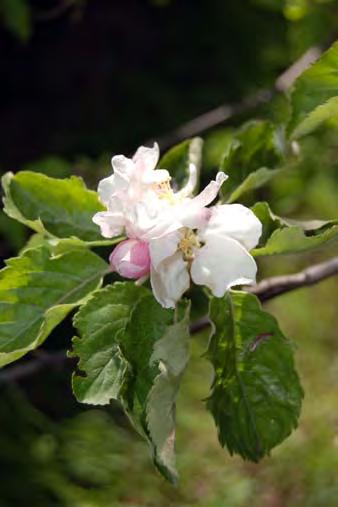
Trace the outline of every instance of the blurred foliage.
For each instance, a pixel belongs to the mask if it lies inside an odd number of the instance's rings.
[[[260,87],[270,86],[279,73],[312,44],[325,42],[338,23],[338,2],[334,0],[242,0],[237,2],[165,0],[78,2],[84,18],[74,20],[71,10],[50,20],[38,20],[35,14],[61,4],[53,1],[0,0],[1,20],[6,32],[1,33],[0,47],[4,76],[0,103],[4,114],[0,134],[0,167],[4,170],[31,169],[61,178],[71,173],[83,176],[91,188],[109,169],[109,158],[114,151],[129,152],[146,139],[165,132],[222,102],[238,99]],[[64,370],[54,377],[48,369],[26,380],[19,390],[1,381],[0,418],[0,507],[104,507],[180,507],[197,504],[206,507],[336,507],[338,495],[337,471],[338,459],[337,405],[338,351],[337,338],[338,318],[334,301],[338,283],[333,278],[313,288],[296,291],[268,304],[268,308],[281,320],[284,333],[298,342],[297,361],[307,395],[299,429],[263,463],[254,465],[230,458],[218,446],[215,428],[201,401],[207,396],[199,380],[212,375],[209,364],[202,357],[208,338],[200,336],[193,341],[193,360],[187,372],[178,406],[178,460],[182,482],[175,490],[154,475],[146,446],[130,430],[115,404],[107,410],[86,410],[65,394]],[[282,216],[329,219],[338,215],[338,128],[324,128],[300,141],[289,170],[271,180],[268,187],[247,193],[245,204],[267,199],[274,204],[273,211]],[[204,165],[209,174],[215,171],[232,140],[233,125],[217,128],[205,136]],[[325,259],[320,249],[308,255],[282,257],[278,262],[260,261],[261,276],[297,271],[307,264]],[[26,231],[1,213],[0,220],[0,254],[7,257],[26,241]],[[259,118],[275,120],[284,116],[282,96],[256,113]],[[62,349],[69,341],[67,324],[54,332],[55,343]],[[338,245],[333,244],[330,254],[337,255]]]
[[[1,5],[1,13],[2,21],[5,27],[21,40],[25,43],[31,35],[32,26],[31,25],[31,14],[28,2],[25,0],[2,0]]]

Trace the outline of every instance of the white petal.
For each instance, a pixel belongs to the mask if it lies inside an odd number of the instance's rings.
[[[193,199],[187,199],[179,206],[177,206],[177,219],[179,219],[183,227],[187,227],[193,229],[197,229],[204,228],[207,224],[208,220],[210,217],[210,209],[208,208],[199,206]]]
[[[178,244],[181,238],[181,234],[177,231],[176,231],[160,238],[150,241],[149,247],[151,262],[155,269],[158,269],[160,263],[165,259],[172,256],[176,252],[178,248]]]
[[[142,172],[151,171],[155,168],[158,162],[159,158],[159,147],[157,143],[154,143],[153,148],[142,146],[139,147],[133,157],[133,162],[137,164]]]
[[[190,162],[189,167],[189,176],[188,180],[186,184],[181,190],[176,193],[176,196],[180,198],[183,197],[187,197],[192,196],[197,185],[198,175],[198,173],[196,165]]]
[[[151,268],[151,284],[154,295],[157,301],[165,308],[175,308],[176,303],[190,286],[190,279],[188,271],[187,264],[183,259],[181,253],[178,252],[172,256],[166,259],[159,265],[158,270]]]
[[[211,181],[204,189],[201,193],[191,200],[196,204],[201,207],[207,206],[209,204],[215,199],[218,193],[220,188],[223,183],[228,177],[225,173],[219,172],[216,177],[216,180]]]
[[[123,155],[117,155],[112,158],[112,166],[114,170],[114,174],[118,174],[121,178],[123,178],[128,181],[130,177],[134,171],[134,161],[128,158]]]
[[[226,291],[233,286],[237,285],[254,283],[257,270],[256,264],[253,258],[240,243],[233,239],[224,237],[210,237],[204,246],[197,251],[196,255],[191,267],[191,277],[196,284],[208,286],[213,294],[218,297],[222,297]]]
[[[118,236],[123,233],[124,225],[125,220],[122,213],[116,213],[108,211],[106,212],[99,212],[94,215],[92,221],[100,227],[102,236],[106,238],[110,238]]]
[[[205,240],[212,236],[223,237],[230,237],[238,241],[248,250],[250,250],[256,246],[262,233],[262,224],[250,209],[240,204],[230,204],[228,205],[222,205],[211,207],[211,216],[205,228],[201,233],[201,238]]]
[[[115,181],[115,175],[111,175],[110,177],[103,179],[99,182],[98,189],[99,196],[102,203],[106,206],[108,206],[109,201],[112,195],[116,192]]]
[[[130,175],[131,176],[134,165],[132,161],[121,155],[112,158],[112,163],[114,171],[114,174],[106,178],[102,179],[99,183],[98,187],[98,191],[100,198],[101,202],[108,207],[109,200],[114,196],[126,192],[128,188]]]
[[[170,181],[171,177],[168,171],[164,169],[158,169],[151,171],[147,171],[144,175],[142,179],[143,183],[148,184],[152,184],[160,183],[168,181]]]
[[[147,199],[134,202],[133,205],[128,207],[126,211],[127,227],[127,232],[128,236],[135,237],[146,240],[152,239],[157,236],[151,234],[152,229],[157,227],[159,220],[160,207],[161,202],[157,199],[153,198],[149,191],[146,195]]]

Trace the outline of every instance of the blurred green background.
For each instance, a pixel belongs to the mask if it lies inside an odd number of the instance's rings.
[[[32,169],[58,177],[79,173],[92,188],[108,171],[112,153],[132,153],[140,143],[163,135],[186,121],[225,102],[238,101],[261,88],[270,87],[279,74],[312,45],[325,43],[338,26],[338,2],[326,0],[11,0],[0,0],[0,60],[1,72],[0,171]],[[337,279],[330,279],[315,287],[282,296],[266,305],[278,318],[283,331],[296,342],[296,358],[306,393],[299,429],[258,466],[231,457],[219,447],[213,423],[202,402],[208,393],[209,364],[201,357],[207,342],[207,334],[192,339],[193,359],[186,373],[177,408],[177,451],[181,482],[176,489],[164,482],[151,465],[146,446],[128,425],[116,404],[99,410],[77,404],[70,391],[70,366],[55,364],[10,382],[10,366],[0,376],[0,507],[98,507],[141,506],[162,507],[199,505],[203,507],[337,507],[338,501],[338,348]],[[267,198],[276,213],[290,217],[327,219],[338,217],[338,126],[327,125],[301,142],[300,155],[267,187],[247,197],[247,204]],[[265,259],[260,262],[260,276],[295,272],[310,264],[338,254],[337,243],[306,254]],[[246,118],[235,118],[233,122],[205,134],[205,169],[215,169],[233,127]],[[0,214],[0,254],[2,258],[15,254],[28,238],[28,231]],[[69,320],[55,330],[43,348],[51,353],[68,347],[72,332]],[[280,118],[280,99],[254,113],[254,117]],[[23,368],[38,357],[38,352],[18,363]]]

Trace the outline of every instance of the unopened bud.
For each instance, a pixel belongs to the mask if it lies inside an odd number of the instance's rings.
[[[150,257],[148,243],[134,239],[129,239],[119,243],[117,247],[113,251],[110,256],[109,259],[112,270],[115,271],[123,277],[130,279],[138,279],[149,274],[150,270]]]

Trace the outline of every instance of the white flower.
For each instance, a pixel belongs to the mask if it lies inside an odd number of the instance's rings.
[[[153,148],[149,148],[141,146],[136,152],[132,159],[130,159],[122,155],[113,156],[112,160],[113,174],[109,177],[101,180],[98,187],[98,191],[101,202],[106,206],[107,211],[96,213],[93,218],[94,223],[100,226],[102,235],[108,238],[121,235],[129,225],[130,220],[132,220],[132,213],[135,204],[140,202],[144,196],[145,192],[153,185],[157,185],[171,178],[167,170],[155,170],[159,157],[159,146],[155,143]]]
[[[216,197],[227,176],[221,171],[198,196],[192,197],[197,181],[197,170],[195,164],[190,164],[188,182],[180,191],[174,192],[170,184],[171,177],[166,169],[156,169],[159,157],[159,147],[155,143],[153,148],[140,147],[132,159],[121,156],[113,157],[112,162],[114,172],[112,176],[101,181],[98,188],[99,196],[107,211],[95,214],[93,221],[100,226],[103,237],[112,237],[125,233],[129,239],[117,246],[110,257],[112,268],[123,276],[136,279],[145,275],[150,271],[151,284],[155,297],[161,305],[167,308],[175,307],[176,303],[190,286],[190,280],[199,285],[206,285],[216,297],[222,297],[226,291],[234,285],[249,284],[255,281],[257,266],[249,251],[256,246],[262,231],[262,224],[249,209],[239,204],[208,206]]]
[[[183,227],[189,227],[194,228],[203,226],[208,216],[208,212],[205,207],[214,200],[222,183],[227,178],[223,173],[219,173],[215,181],[211,182],[198,196],[191,198],[197,182],[197,170],[194,164],[189,164],[189,178],[187,183],[179,192],[174,192],[170,184],[171,177],[168,171],[164,169],[156,169],[159,157],[159,149],[156,142],[152,148],[140,147],[131,160],[121,155],[113,157],[112,164],[114,171],[113,175],[104,179],[99,183],[98,190],[101,202],[106,206],[107,211],[96,213],[93,218],[94,223],[100,226],[102,235],[107,238],[115,237],[124,233],[129,237],[145,241],[159,237]]]
[[[190,285],[190,276],[194,283],[207,286],[216,297],[222,297],[227,290],[236,285],[255,283],[257,267],[256,263],[248,251],[257,245],[263,226],[250,209],[238,204],[215,206],[211,208],[209,220],[195,232],[192,228],[183,228],[170,233],[160,238],[151,240],[149,244],[151,263],[151,284],[155,297],[161,305],[167,308],[173,307]]]

